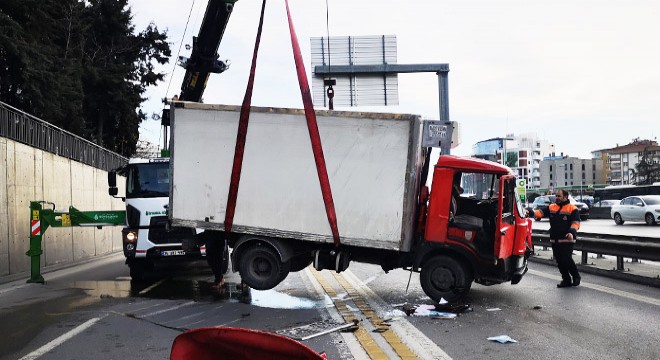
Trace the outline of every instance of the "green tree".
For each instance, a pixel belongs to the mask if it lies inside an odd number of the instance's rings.
[[[155,63],[166,64],[171,54],[166,32],[159,32],[153,23],[141,32],[135,35],[135,29],[131,22],[131,13],[126,0],[92,0],[87,2],[83,17],[88,26],[85,36],[83,71],[84,109],[87,127],[91,129],[97,142],[113,150],[126,155],[134,154],[138,137],[139,125],[147,116],[138,108],[145,99],[143,95],[149,85],[155,85],[164,78],[164,74],[155,72]]]
[[[156,63],[165,64],[171,55],[166,32],[160,32],[153,23],[140,32],[136,32],[127,0],[3,0],[0,4],[0,100],[43,119],[55,125],[92,140],[103,146],[127,156],[135,151],[140,123],[147,117],[139,110],[147,87],[155,85],[164,78],[164,74],[155,71]]]
[[[75,133],[84,134],[84,122],[82,118],[82,90],[80,78],[76,75],[80,68],[81,58],[80,35],[83,31],[79,18],[83,5],[76,0],[47,1],[27,0],[10,0],[0,3],[0,79],[0,99],[51,123]]]
[[[507,152],[506,155],[506,166],[511,167],[509,168],[517,167],[518,165],[518,152],[516,151],[512,151],[514,152]]]
[[[635,170],[631,170],[632,174],[635,184],[640,185],[648,185],[660,181],[660,164],[655,158],[654,153],[650,151],[650,147],[646,146],[643,151],[642,156],[639,161],[635,166]]]

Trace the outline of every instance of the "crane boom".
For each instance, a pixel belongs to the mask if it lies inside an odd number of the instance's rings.
[[[179,56],[179,64],[187,70],[181,88],[181,93],[178,100],[197,102],[201,102],[203,93],[210,73],[221,73],[229,67],[225,62],[218,60],[219,56],[217,52],[234,5],[237,0],[209,0],[203,20],[197,37],[193,37],[193,41],[192,52],[190,58]]]

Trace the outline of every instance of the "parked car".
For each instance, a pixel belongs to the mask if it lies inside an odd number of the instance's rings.
[[[540,210],[545,211],[551,203],[555,203],[555,195],[543,195],[545,196],[540,196],[535,199],[531,207],[535,210]],[[569,199],[570,203],[575,205],[579,211],[581,220],[587,220],[589,217],[589,208],[587,204],[580,202],[576,201],[573,197],[569,195]],[[540,221],[540,218],[535,220]]]
[[[619,204],[621,200],[603,200],[601,201],[595,202],[591,207],[590,205],[590,209],[593,210],[593,208],[599,208],[610,207],[610,208],[615,205]]]
[[[626,221],[644,221],[648,225],[653,225],[660,221],[660,195],[643,195],[641,196],[630,196],[621,200],[619,204],[613,206],[611,210],[611,216],[617,225],[621,225]]]

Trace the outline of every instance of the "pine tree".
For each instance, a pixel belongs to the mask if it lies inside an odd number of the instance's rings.
[[[0,4],[0,100],[81,136],[91,139],[101,145],[127,156],[134,153],[139,134],[139,124],[147,117],[140,109],[147,86],[152,86],[163,80],[164,74],[155,71],[155,63],[166,64],[171,54],[166,32],[161,32],[152,24],[138,34],[132,22],[132,17],[127,0],[3,0]]]

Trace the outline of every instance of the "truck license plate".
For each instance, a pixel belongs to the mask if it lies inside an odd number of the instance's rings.
[[[185,255],[185,251],[183,250],[167,250],[161,252],[161,256],[172,256],[181,255]]]

